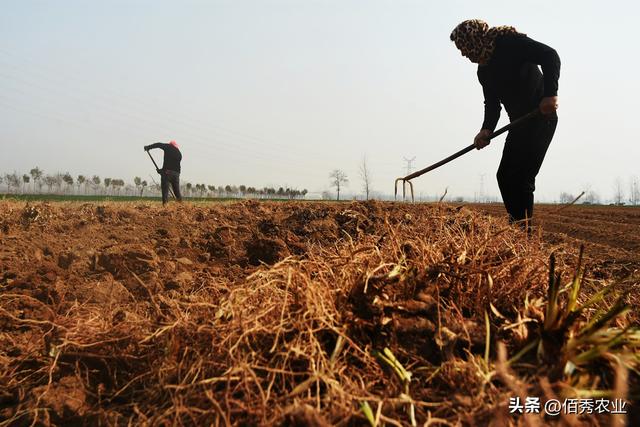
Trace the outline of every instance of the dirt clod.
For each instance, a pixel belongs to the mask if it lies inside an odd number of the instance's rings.
[[[246,246],[247,256],[250,264],[256,266],[262,263],[269,264],[274,264],[289,254],[286,246],[282,241],[273,239],[260,238],[254,241],[247,242]]]

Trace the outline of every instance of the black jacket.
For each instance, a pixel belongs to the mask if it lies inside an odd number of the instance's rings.
[[[148,146],[147,145],[147,149],[161,148],[164,152],[164,158],[163,163],[162,170],[169,170],[180,173],[181,169],[180,164],[182,157],[180,150],[170,144],[166,143],[156,143]]]
[[[542,98],[557,95],[560,70],[560,59],[555,50],[522,34],[497,36],[494,53],[487,64],[478,66],[478,78],[483,88],[485,109],[482,129],[495,130],[501,111],[500,103],[503,104],[511,120],[516,119],[537,108]],[[542,73],[538,67],[542,67]]]

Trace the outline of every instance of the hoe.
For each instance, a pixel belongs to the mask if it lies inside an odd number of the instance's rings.
[[[402,191],[403,201],[405,198],[405,194],[406,184],[409,184],[412,203],[414,200],[414,192],[411,180],[437,168],[461,156],[474,149],[476,145],[472,144],[467,147],[440,161],[425,168],[395,180],[394,198],[397,198],[398,184],[402,180]],[[536,109],[515,120],[503,127],[495,131],[488,136],[488,141],[511,129],[525,122],[539,114],[539,109]]]
[[[157,171],[158,170],[159,170],[158,166],[155,161],[151,154],[150,155],[149,151],[146,151],[153,163]],[[171,189],[171,185],[169,185],[169,190],[174,199],[176,199],[176,197],[174,193],[172,187]]]

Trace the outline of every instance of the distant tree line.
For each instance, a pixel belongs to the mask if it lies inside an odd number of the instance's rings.
[[[97,175],[79,175],[74,178],[69,172],[63,173],[46,174],[39,167],[35,167],[27,174],[15,173],[0,175],[0,193],[3,188],[10,194],[52,194],[75,195],[141,196],[160,196],[160,190],[159,179],[150,183],[137,176],[133,178],[133,183],[127,183],[123,179],[111,177],[102,178]],[[242,185],[233,185],[217,186],[200,183],[182,182],[181,187],[184,197],[205,197],[230,198],[301,199],[309,193],[306,189],[301,190],[282,187],[277,188],[269,187],[260,188]]]
[[[624,181],[619,177],[615,179],[612,188],[612,197],[609,201],[603,200],[597,192],[592,189],[590,185],[585,185],[584,195],[576,203],[591,204],[611,204],[620,206],[625,205],[629,205],[636,206],[640,205],[640,178],[637,176],[631,176],[628,181],[628,185],[625,185]],[[559,199],[559,203],[570,203],[578,196],[568,192],[561,192]]]
[[[34,167],[27,173],[21,174],[17,172],[0,174],[0,193],[19,194],[103,195],[110,196],[142,196],[160,197],[159,180],[149,182],[136,175],[131,184],[120,178],[110,177],[101,178],[97,175],[78,175],[74,178],[69,172],[48,174],[38,167]],[[201,198],[248,198],[271,199],[304,199],[308,193],[307,189],[300,190],[287,187],[257,187],[242,185],[212,185],[200,183],[183,182],[181,186],[184,197]],[[640,205],[640,177],[632,176],[626,184],[621,178],[615,178],[610,199],[604,199],[588,185],[584,185],[584,194],[576,203],[589,204]],[[343,187],[349,182],[345,171],[337,169],[329,173],[330,185],[335,188],[337,194],[332,194],[327,191],[322,192],[322,199],[340,198]],[[364,158],[359,170],[363,183],[363,199],[370,198],[370,173]],[[568,192],[561,192],[558,201],[562,203],[571,203],[578,195]]]

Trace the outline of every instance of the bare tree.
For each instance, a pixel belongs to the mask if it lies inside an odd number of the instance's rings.
[[[366,155],[364,155],[359,170],[360,176],[362,180],[363,184],[363,190],[365,194],[365,200],[368,200],[371,188],[371,175],[368,167]]]
[[[331,186],[336,188],[337,194],[337,200],[339,200],[341,187],[349,182],[346,174],[343,170],[335,169],[330,173],[329,178],[331,179],[330,184]]]
[[[624,193],[622,179],[618,177],[614,182],[613,188],[614,192],[614,202],[616,205],[620,205],[624,204]]]
[[[630,188],[629,201],[631,205],[638,205],[640,202],[640,179],[636,176],[632,176],[630,179]]]
[[[600,202],[600,197],[597,192],[591,189],[587,189],[589,190],[585,190],[585,196],[584,203],[587,204],[599,204]]]
[[[572,194],[566,192],[562,192],[560,195],[560,203],[562,203],[564,204],[572,202],[575,198],[576,197]]]
[[[600,198],[597,192],[594,191],[591,183],[586,183],[588,184],[583,184],[584,191],[584,199],[583,203],[586,204],[599,204],[600,202]]]

